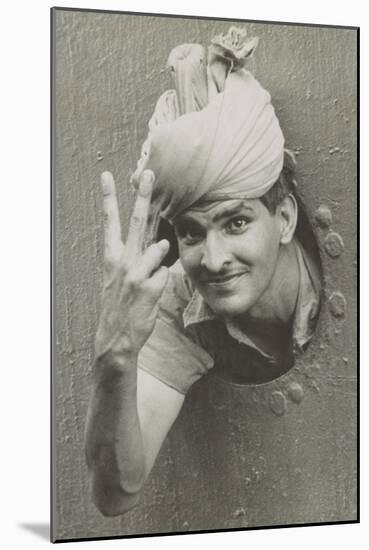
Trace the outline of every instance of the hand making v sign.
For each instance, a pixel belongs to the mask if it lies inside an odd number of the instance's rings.
[[[104,265],[102,306],[95,342],[96,355],[93,373],[91,396],[86,419],[85,438],[86,459],[89,471],[89,481],[92,500],[103,515],[110,516],[122,514],[137,504],[145,480],[150,472],[160,448],[183,403],[185,396],[139,368],[139,352],[153,331],[158,313],[160,298],[166,285],[169,273],[167,267],[159,267],[169,248],[169,241],[163,240],[143,250],[154,179],[153,172],[146,170],[140,179],[137,196],[130,222],[126,243],[122,243],[118,204],[112,173],[104,172],[101,177],[104,214]]]
[[[154,329],[160,297],[165,287],[168,277],[167,267],[159,267],[169,248],[169,241],[163,240],[151,245],[145,251],[143,249],[152,191],[154,183],[154,173],[147,169],[141,176],[136,200],[130,222],[126,244],[122,243],[119,212],[113,176],[110,172],[104,172],[101,177],[104,213],[104,269],[102,307],[95,343],[96,359],[109,355],[109,362],[119,363],[121,356],[128,353],[137,355]]]

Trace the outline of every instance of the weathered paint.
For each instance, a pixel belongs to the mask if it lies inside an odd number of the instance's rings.
[[[119,518],[104,518],[89,500],[83,446],[83,435],[93,356],[93,343],[99,310],[102,261],[102,214],[99,175],[104,170],[113,171],[117,180],[122,222],[125,232],[134,194],[127,183],[138,157],[157,96],[172,83],[164,67],[170,49],[182,42],[208,43],[212,35],[228,29],[230,22],[61,11],[56,11],[56,156],[55,160],[56,202],[56,338],[55,361],[56,429],[56,538],[88,537],[349,520],[356,519],[356,290],[355,286],[356,154],[356,31],[282,25],[244,24],[250,35],[260,36],[260,43],[250,69],[271,93],[289,148],[295,151],[299,165],[298,186],[312,213],[324,203],[333,215],[330,230],[340,235],[346,252],[333,258],[325,252],[326,227],[318,224],[316,231],[322,251],[327,298],[338,289],[346,298],[344,323],[330,314],[325,302],[316,336],[303,360],[281,379],[256,387],[236,387],[211,377],[200,381],[190,392],[183,409],[161,451],[138,508]]]

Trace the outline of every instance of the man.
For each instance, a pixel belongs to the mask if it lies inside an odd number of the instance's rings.
[[[96,358],[91,399],[86,425],[86,452],[92,498],[99,509],[106,517],[121,514],[136,504],[162,444],[181,408],[187,391],[195,381],[210,371],[235,382],[260,383],[278,377],[292,366],[294,353],[308,345],[318,315],[320,287],[318,264],[295,235],[298,221],[298,206],[294,190],[291,155],[284,151],[284,139],[268,94],[244,67],[245,60],[255,48],[256,40],[246,41],[244,34],[231,27],[229,34],[213,40],[206,67],[204,49],[196,45],[185,45],[175,49],[168,59],[176,79],[176,91],[166,92],[159,100],[149,125],[150,131],[132,180],[138,191],[127,239],[123,245],[113,176],[107,172],[102,175],[105,221],[104,285],[101,315],[96,340]],[[155,236],[160,215],[173,225],[178,240],[179,260],[169,268],[160,266],[169,249],[168,240],[162,240],[145,248],[146,240]]]

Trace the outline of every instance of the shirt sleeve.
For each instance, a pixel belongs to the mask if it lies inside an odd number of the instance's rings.
[[[157,320],[152,334],[139,353],[138,362],[138,367],[159,379],[159,380],[183,394],[186,394],[190,387],[210,369],[214,363],[212,357],[184,330],[182,314],[187,301],[183,294],[183,289],[179,287],[177,279],[172,272],[162,297]]]

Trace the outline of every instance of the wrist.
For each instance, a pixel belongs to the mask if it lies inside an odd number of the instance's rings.
[[[117,334],[116,331],[110,330],[102,330],[100,325],[97,331],[95,339],[95,361],[99,361],[104,364],[115,365],[118,367],[137,358],[139,351],[134,344],[133,339],[126,334],[121,332]]]
[[[134,350],[130,350],[126,349],[117,351],[113,350],[109,350],[95,358],[95,371],[108,374],[125,374],[129,372],[135,372],[137,368],[138,351]]]

